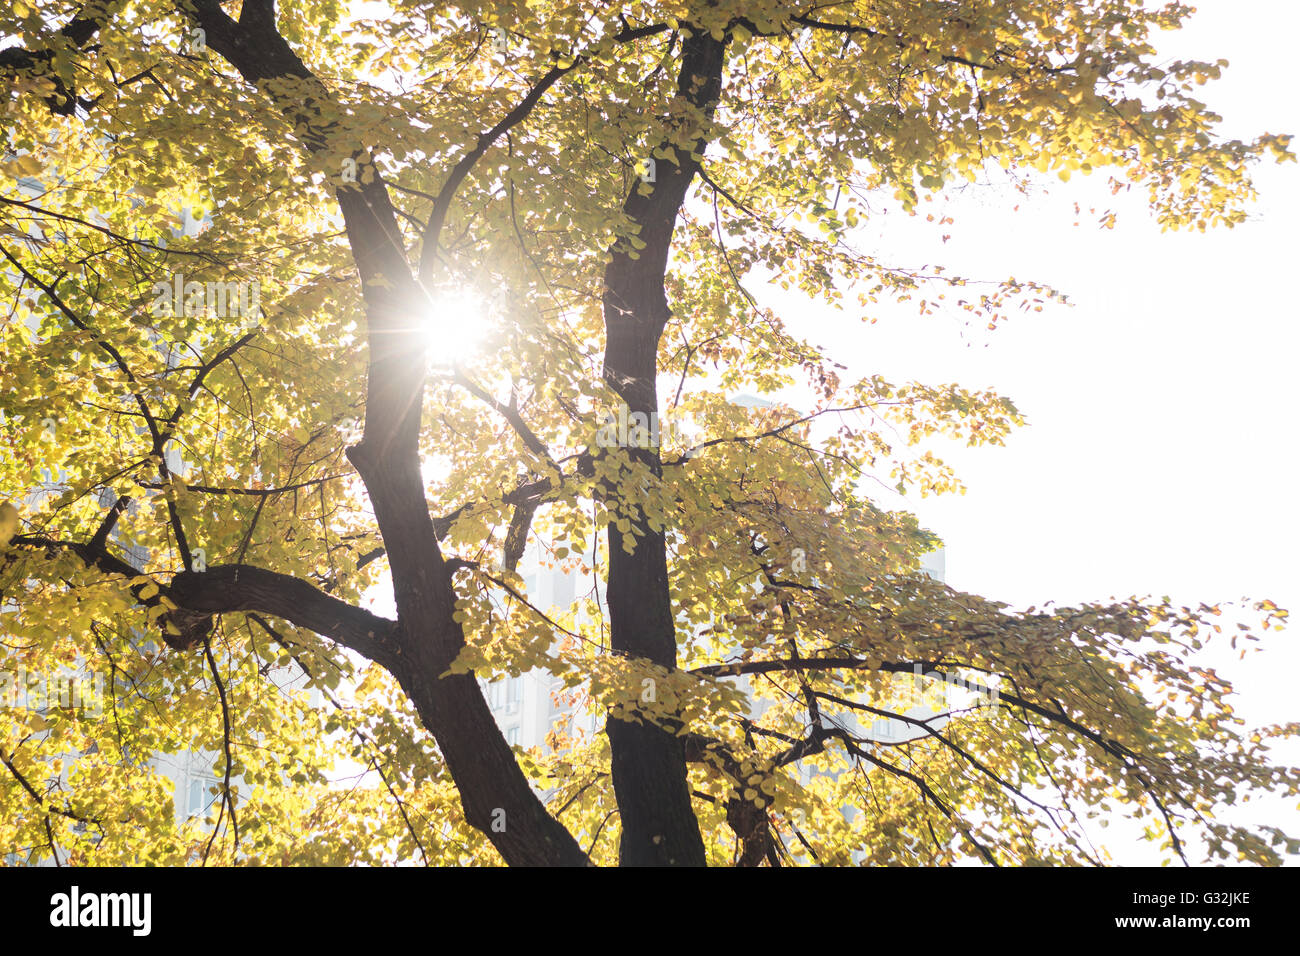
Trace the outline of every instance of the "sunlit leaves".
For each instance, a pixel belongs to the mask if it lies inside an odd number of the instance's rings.
[[[0,33],[41,57],[7,60],[0,209],[3,381],[0,499],[22,504],[0,566],[5,667],[85,662],[109,676],[105,717],[23,712],[4,723],[0,846],[40,850],[52,840],[70,862],[379,862],[495,862],[399,686],[313,633],[236,612],[217,621],[206,655],[166,652],[174,607],[156,602],[189,555],[290,573],[351,604],[367,599],[387,567],[369,504],[345,454],[366,414],[364,290],[395,288],[393,275],[358,274],[334,192],[385,181],[413,267],[432,205],[454,165],[553,68],[566,71],[523,121],[487,147],[448,208],[430,287],[471,290],[490,305],[433,319],[481,326],[481,350],[429,375],[420,436],[426,497],[440,532],[467,646],[450,667],[485,679],[545,669],[574,707],[669,725],[692,751],[691,782],[712,863],[737,859],[731,813],[759,811],[791,859],[819,863],[1106,862],[1089,837],[1117,812],[1138,815],[1159,842],[1198,826],[1209,858],[1273,862],[1296,846],[1281,830],[1251,835],[1216,823],[1215,808],[1257,790],[1297,791],[1296,771],[1269,764],[1265,747],[1294,726],[1242,733],[1222,679],[1189,658],[1219,634],[1221,609],[1139,599],[1023,612],[942,587],[917,571],[938,541],[908,514],[884,510],[877,489],[928,494],[961,490],[938,440],[1001,445],[1023,418],[1007,397],[948,384],[857,380],[760,294],[767,282],[870,322],[887,300],[990,328],[1065,299],[1030,279],[952,275],[939,265],[892,262],[863,238],[899,214],[925,220],[938,250],[956,225],[930,202],[965,183],[1059,181],[1104,170],[1116,188],[1144,187],[1162,225],[1198,229],[1241,222],[1257,161],[1295,159],[1285,135],[1226,141],[1199,91],[1225,64],[1161,60],[1154,39],[1190,11],[1123,0],[994,4],[847,3],[793,20],[789,3],[470,2],[453,9],[399,0],[378,11],[322,0],[280,5],[277,28],[317,80],[289,75],[244,83],[214,51],[184,46],[190,23],[171,2],[108,3],[111,19],[86,46],[57,34],[80,4],[15,5],[0,17]],[[617,249],[639,257],[651,244],[622,209],[651,160],[668,176],[701,136],[710,144],[677,224],[663,286],[668,318],[659,346],[663,468],[595,437],[619,404],[602,371],[604,268]],[[634,548],[643,529],[665,533],[682,670],[670,671],[608,653],[606,521]],[[615,861],[618,823],[604,736],[556,728],[546,748],[518,756],[530,780],[598,863]],[[168,783],[142,755],[197,752],[239,797],[240,842],[221,800],[206,821],[175,821]],[[712,117],[682,104],[675,81],[685,34],[731,35],[722,100]],[[563,607],[541,607],[520,572],[500,566],[508,529],[522,506],[536,508],[527,547],[543,569],[571,573],[576,591]],[[155,283],[257,282],[262,307],[253,324],[221,307],[154,310]],[[963,697],[942,724],[917,696],[913,667],[998,686],[1004,706],[976,709]],[[131,575],[87,567],[66,544],[88,542],[121,496],[130,497],[107,543],[136,564]],[[227,692],[238,732],[225,741],[216,683]],[[912,738],[883,740],[871,727],[896,718]],[[1285,610],[1256,605],[1263,630],[1284,624]],[[1254,641],[1254,621],[1241,621],[1230,643]],[[738,400],[739,394],[802,396],[795,402]]]

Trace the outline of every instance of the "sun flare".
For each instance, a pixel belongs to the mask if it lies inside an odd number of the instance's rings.
[[[488,332],[489,310],[483,297],[468,291],[437,293],[430,297],[423,316],[423,337],[428,360],[433,367],[450,368],[458,366],[474,358],[483,347]]]

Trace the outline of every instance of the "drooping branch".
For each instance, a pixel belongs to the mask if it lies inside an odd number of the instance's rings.
[[[860,657],[788,658],[701,666],[690,670],[691,674],[712,677],[811,670],[857,669],[906,674],[925,673],[939,675],[935,679],[964,686],[973,693],[991,699],[996,692],[991,688],[969,681],[964,681],[953,672],[953,668],[981,669],[972,665],[949,661],[870,662]],[[997,690],[997,699],[1008,702],[1068,728],[1087,738],[1114,757],[1131,758],[1135,756],[1131,750],[1075,721],[1062,711],[1052,709],[1029,700],[1020,695]]]
[[[77,328],[89,335],[99,348],[107,354],[126,379],[152,439],[151,453],[156,459],[160,479],[165,485],[172,478],[166,459],[165,448],[169,435],[149,408],[139,381],[121,352],[110,342],[94,330],[58,293],[56,283],[42,281],[24,265],[4,246],[0,245],[0,254],[19,270],[24,277],[43,292],[60,313]],[[167,502],[170,524],[178,551],[186,567],[192,567],[192,557],[179,511],[173,499]]]
[[[236,488],[186,484],[186,492],[223,496],[237,496],[270,497],[289,493],[306,488],[319,486],[324,483],[350,477],[347,475],[340,474],[325,476],[288,485],[269,488]],[[136,481],[142,487],[150,489],[160,489],[164,486],[156,482]]]
[[[57,292],[56,284],[43,281],[32,272],[4,246],[0,244],[0,253],[24,278],[42,291],[58,311],[78,329],[90,336],[95,343],[112,361],[125,378],[155,445],[159,445],[160,430],[157,422],[145,399],[140,383],[120,351],[110,342],[94,331],[78,312],[71,308]]]
[[[748,445],[769,438],[779,437],[790,430],[826,414],[852,412],[872,407],[864,404],[831,408],[824,408],[763,432],[752,435],[740,435],[706,440],[690,448],[679,457],[661,462],[664,467],[679,466],[691,460],[705,449],[719,445],[734,443]]]
[[[106,226],[87,219],[44,208],[38,205],[9,197],[0,196],[0,204],[29,211],[34,219],[51,219],[68,223],[103,234],[114,242],[131,249],[140,249],[168,256],[188,257],[215,264],[220,264],[221,260],[209,253],[197,250],[170,249],[152,242],[121,234]]]
[[[211,649],[210,639],[205,638],[203,645],[204,655],[217,691],[222,716],[224,763],[221,791],[222,798],[221,809],[205,847],[202,859],[204,864],[217,837],[222,821],[226,812],[230,813],[231,829],[234,840],[234,849],[238,849],[240,841],[238,819],[231,791],[231,775],[233,764],[232,735],[231,731],[232,725],[225,685],[220,676],[216,661]]]

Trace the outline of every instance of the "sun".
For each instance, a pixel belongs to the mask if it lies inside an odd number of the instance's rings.
[[[432,367],[442,369],[454,369],[473,359],[480,353],[486,340],[490,316],[487,302],[475,292],[463,290],[434,293],[429,297],[422,319],[422,330],[427,359]]]

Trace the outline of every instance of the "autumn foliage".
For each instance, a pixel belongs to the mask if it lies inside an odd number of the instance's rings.
[[[1131,815],[1171,859],[1277,863],[1298,844],[1279,829],[1247,830],[1220,820],[1222,808],[1256,792],[1297,793],[1300,771],[1270,763],[1268,746],[1297,727],[1244,729],[1226,699],[1230,687],[1193,658],[1207,641],[1250,641],[1286,616],[1266,600],[1249,606],[1250,628],[1221,635],[1221,609],[1134,599],[1017,610],[943,585],[918,570],[937,538],[872,495],[883,484],[923,495],[960,489],[934,439],[1001,444],[1022,418],[1008,398],[946,384],[854,379],[762,300],[768,280],[859,321],[896,298],[991,325],[1060,297],[1048,287],[875,259],[854,244],[881,201],[923,216],[928,199],[963,183],[1091,173],[1149,193],[1151,213],[1171,229],[1228,226],[1243,220],[1255,162],[1293,158],[1282,135],[1228,142],[1197,92],[1224,64],[1161,60],[1153,37],[1190,13],[1130,0],[898,2],[480,3],[164,0],[27,1],[0,10],[0,154],[0,501],[0,665],[6,673],[84,666],[106,679],[103,713],[7,706],[0,726],[0,851],[76,863],[789,864],[1105,863],[1097,823]],[[478,682],[535,669],[555,675],[566,705],[598,715],[594,735],[558,728],[547,748],[511,748],[493,721]],[[207,817],[176,824],[170,788],[150,754],[210,753],[219,796]],[[568,607],[535,607],[519,569],[526,553],[579,582]],[[597,441],[619,414],[673,426]],[[736,401],[798,386],[806,404]],[[907,741],[883,741],[870,728],[887,717],[908,728]],[[919,686],[941,718],[915,717]]]

